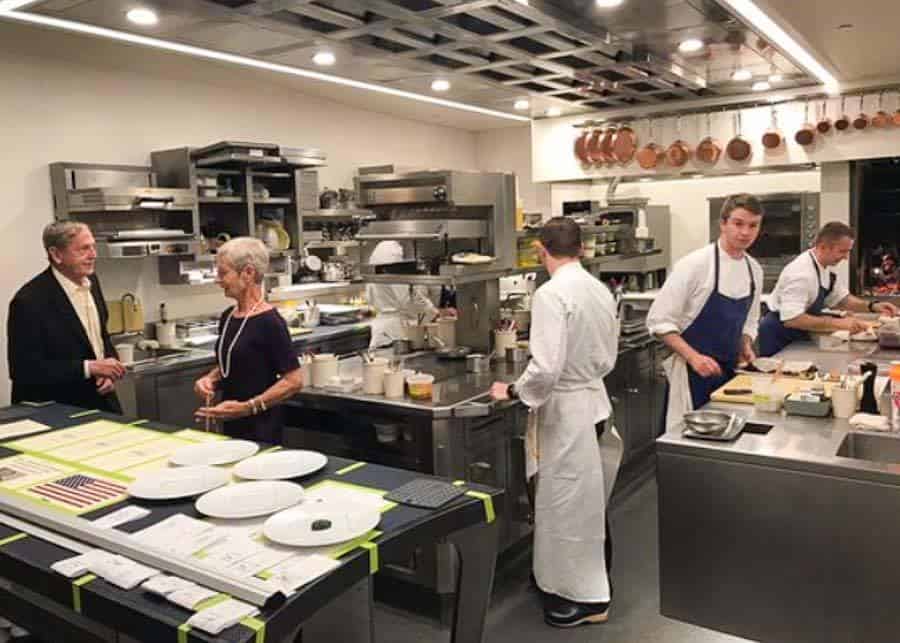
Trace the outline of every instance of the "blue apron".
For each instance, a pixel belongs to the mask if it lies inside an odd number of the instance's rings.
[[[699,314],[688,328],[681,333],[682,338],[695,350],[716,360],[721,367],[722,375],[705,378],[694,372],[692,368],[688,367],[689,385],[694,409],[698,409],[709,401],[711,393],[733,377],[739,354],[744,325],[753,302],[756,286],[749,260],[745,257],[750,278],[750,294],[742,298],[733,298],[722,295],[719,291],[720,264],[718,242],[713,247],[715,262],[715,278],[713,290]]]
[[[797,329],[788,328],[781,321],[779,312],[775,310],[770,310],[761,321],[759,332],[759,350],[760,356],[769,357],[776,354],[794,341],[810,339],[808,332]],[[825,305],[826,299],[833,292],[837,276],[830,272],[830,280],[827,288],[822,285],[821,274],[816,260],[810,252],[810,258],[817,273],[818,291],[817,296],[813,303],[805,310],[805,314],[820,315]]]

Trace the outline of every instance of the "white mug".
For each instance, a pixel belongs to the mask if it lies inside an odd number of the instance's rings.
[[[114,346],[119,358],[119,361],[124,364],[129,364],[134,362],[134,344],[122,343]]]

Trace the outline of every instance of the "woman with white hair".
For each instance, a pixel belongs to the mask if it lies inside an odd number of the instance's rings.
[[[217,253],[217,282],[223,289],[225,296],[236,301],[236,305],[225,310],[220,318],[218,339],[216,345],[217,366],[195,382],[195,392],[207,403],[196,412],[196,416],[224,422],[225,433],[230,436],[277,444],[282,442],[283,420],[278,404],[296,394],[302,387],[301,373],[286,323],[277,311],[264,300],[262,283],[269,264],[268,248],[259,240],[249,237],[238,237],[224,244]],[[223,401],[213,406],[211,402],[217,391],[221,391]]]

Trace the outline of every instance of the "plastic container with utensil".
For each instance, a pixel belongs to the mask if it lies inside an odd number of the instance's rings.
[[[419,400],[431,400],[433,393],[434,376],[428,374],[418,373],[407,377],[406,382],[409,389],[409,394],[412,399]]]
[[[784,401],[784,393],[773,378],[767,377],[754,377],[752,381],[752,397],[755,410],[766,412],[780,412]]]

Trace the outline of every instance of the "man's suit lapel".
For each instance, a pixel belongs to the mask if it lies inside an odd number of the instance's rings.
[[[48,292],[50,296],[53,309],[58,311],[60,321],[69,327],[73,337],[78,338],[87,355],[94,355],[94,352],[86,332],[77,313],[67,295],[49,267],[45,273]],[[95,360],[104,357],[95,355]]]

